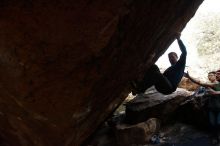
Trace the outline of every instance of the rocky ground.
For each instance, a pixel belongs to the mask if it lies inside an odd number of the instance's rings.
[[[178,122],[171,125],[167,125],[167,126],[161,128],[159,132],[155,133],[159,139],[159,141],[155,142],[150,142],[150,141],[145,144],[132,144],[129,146],[212,146],[211,142],[210,133],[204,130],[200,130],[190,125]],[[109,127],[106,125],[100,129],[92,139],[86,146],[117,146],[117,139],[114,134],[114,129]]]
[[[210,134],[206,131],[197,129],[196,130],[194,126],[181,123],[178,122],[172,125],[168,125],[164,127],[161,129],[159,134],[160,138],[160,142],[157,144],[147,144],[150,146],[156,145],[161,146],[207,146],[211,145],[211,143]]]
[[[178,100],[174,100],[173,95],[166,97],[162,97],[164,101],[163,102],[159,100],[160,98],[157,93],[152,96],[158,96],[153,99],[158,102],[151,102],[154,101],[149,99],[152,97],[144,97],[137,101],[136,104],[141,102],[141,106],[142,108],[146,106],[153,113],[159,109],[163,109],[164,112],[160,113],[161,117],[156,117],[161,123],[156,120],[149,120],[129,125],[125,122],[126,112],[125,114],[126,108],[125,106],[127,102],[132,103],[134,97],[130,93],[126,100],[116,111],[113,116],[100,127],[96,132],[87,142],[84,146],[212,146],[210,136],[211,135],[206,128],[198,128],[194,121],[193,124],[190,125],[174,119],[170,120],[172,122],[166,122],[165,125],[162,121],[166,116],[176,112],[177,109],[178,109],[176,105],[182,106],[180,111],[176,113],[179,114],[183,113],[184,118],[190,118],[194,116],[198,111],[191,113],[191,110],[184,112],[188,108],[193,108],[192,104],[185,103],[188,99],[188,97],[185,97],[185,93],[188,94],[188,92],[184,92]],[[141,115],[135,115],[131,115],[135,117],[133,118],[137,118]],[[144,94],[153,94],[152,89],[150,92]],[[175,92],[177,93],[182,92],[182,89]],[[139,111],[146,115],[145,109],[144,108],[145,111]],[[151,107],[153,103],[157,108]],[[190,114],[194,115],[188,117],[184,115],[188,115]],[[202,121],[200,122],[201,117],[197,122],[202,123]],[[143,105],[143,101],[147,103]],[[196,120],[195,116],[192,120]],[[185,102],[181,105],[180,102]],[[185,121],[191,121],[189,119]],[[148,99],[151,101],[149,103]]]

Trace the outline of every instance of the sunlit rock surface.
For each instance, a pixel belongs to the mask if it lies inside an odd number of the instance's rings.
[[[194,90],[198,89],[199,85],[192,82],[190,79],[183,77],[181,81],[182,82],[180,82],[178,87],[186,89],[190,91],[196,91]]]
[[[171,0],[167,1],[155,0],[140,0],[136,1],[128,0],[113,0],[109,1],[97,0],[92,1],[88,0],[39,0],[35,1],[27,0],[0,0],[0,7],[1,10],[0,25],[0,138],[1,145],[20,146],[77,146],[82,144],[94,131],[124,99],[129,92],[128,83],[132,79],[141,77],[151,64],[153,64],[163,53],[174,39],[174,35],[176,31],[181,31],[192,17],[203,0]]]

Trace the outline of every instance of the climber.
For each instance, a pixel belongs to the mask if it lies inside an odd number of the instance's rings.
[[[155,85],[156,90],[161,93],[166,94],[164,95],[170,94],[176,90],[179,83],[184,75],[185,66],[187,53],[186,49],[181,39],[180,38],[181,33],[177,33],[176,36],[177,41],[179,46],[182,53],[178,61],[178,57],[177,54],[174,52],[169,53],[168,56],[171,66],[165,70],[163,74],[160,72],[159,68],[155,64],[150,67],[145,74],[143,80],[141,81],[132,81],[131,86],[132,84],[132,93],[133,95],[146,92],[145,91],[145,90],[154,85]]]

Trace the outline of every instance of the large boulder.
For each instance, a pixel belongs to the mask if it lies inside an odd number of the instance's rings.
[[[192,17],[203,0],[171,0],[167,1],[155,0],[63,0],[0,0],[0,7],[1,12],[0,23],[0,133],[0,142],[5,145],[16,146],[72,146],[80,146],[125,98],[130,90],[128,87],[128,82],[133,79],[143,76],[143,74],[165,51],[174,40],[176,31],[181,31]]]
[[[185,104],[186,100],[187,102],[192,93],[184,89],[179,88],[173,93],[169,95],[164,95],[158,92],[154,89],[152,88],[147,91],[143,94],[139,94],[132,100],[126,103],[126,111],[125,122],[130,124],[134,124],[145,121],[149,118],[153,117],[159,119],[163,122],[168,122],[166,121],[173,119],[170,117],[174,116],[180,107]]]

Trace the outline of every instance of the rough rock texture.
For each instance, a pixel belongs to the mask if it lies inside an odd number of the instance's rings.
[[[155,90],[150,90],[144,94],[137,95],[136,98],[135,98],[127,103],[126,104],[126,112],[125,122],[131,124],[135,124],[141,122],[143,122],[152,117],[158,118],[159,119],[163,122],[167,122],[167,121],[172,119],[171,117],[174,115],[181,106],[181,105],[185,104],[186,101],[188,101],[189,97],[192,93],[183,89],[178,88],[175,92],[169,95],[164,95],[160,93],[159,93],[154,89]]]
[[[124,146],[145,145],[152,146],[156,144],[149,144],[149,138],[151,138],[152,134],[159,134],[161,144],[158,145],[165,145],[166,142],[168,146],[169,145],[175,145],[192,142],[199,137],[203,136],[211,133],[207,133],[210,129],[208,118],[207,104],[209,95],[204,97],[202,93],[198,94],[192,93],[194,94],[190,96],[186,96],[189,92],[182,89],[178,89],[178,91],[171,95],[165,97],[161,96],[154,96],[161,94],[155,93],[152,89],[147,91],[146,91],[144,95],[140,95],[136,98],[129,100],[119,107],[112,117],[96,131],[88,141],[85,146],[113,146],[120,145]],[[125,113],[123,105],[128,105],[131,111],[128,116],[129,116],[133,123],[136,122],[137,124],[128,124],[125,118]],[[157,117],[160,119],[152,118],[152,117]],[[209,139],[205,138],[206,142]],[[146,122],[145,119],[149,119]]]
[[[199,94],[194,94],[188,98],[188,100],[180,107],[179,108],[176,112],[176,114],[174,118],[178,121],[180,121],[188,124],[193,125],[198,128],[201,129],[210,129],[208,114],[209,110],[208,106],[210,95],[203,95],[203,93]]]
[[[183,77],[181,81],[182,82],[180,82],[178,87],[181,88],[182,88],[186,89],[190,91],[194,91],[198,89],[199,87],[199,85],[192,82],[190,79]]]
[[[160,127],[160,123],[158,119],[154,118],[152,118],[144,122],[136,124],[137,125],[131,125],[121,124],[116,126],[116,130],[115,130],[117,141],[118,146],[128,146],[139,145],[143,145],[149,142],[152,135],[159,131]]]
[[[193,15],[203,0],[171,0],[167,1],[155,0],[110,0],[38,0],[34,1],[30,0],[0,0],[0,7],[0,119],[0,141],[1,145],[19,146],[62,146],[80,145],[113,110],[122,102],[129,90],[127,85],[131,79],[141,77],[151,64],[153,64],[163,53],[174,39],[174,32],[182,30]]]

